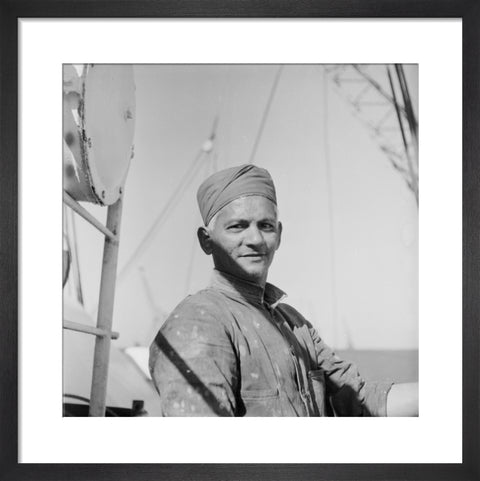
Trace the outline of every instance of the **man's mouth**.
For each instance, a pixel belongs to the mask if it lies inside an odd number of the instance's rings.
[[[251,253],[249,254],[245,254],[240,257],[254,258],[263,257],[266,255],[262,253]]]

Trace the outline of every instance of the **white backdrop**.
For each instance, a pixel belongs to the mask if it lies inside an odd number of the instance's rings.
[[[20,370],[20,458],[24,462],[458,462],[461,458],[461,22],[453,20],[414,21],[228,20],[102,21],[22,20],[20,26],[21,205]],[[61,211],[61,62],[187,63],[191,62],[316,63],[359,63],[382,62],[418,63],[420,67],[420,108],[421,128],[420,159],[432,159],[421,164],[420,271],[420,417],[416,419],[266,419],[232,420],[147,418],[116,421],[109,419],[65,419],[61,417]],[[286,432],[308,440],[300,449],[281,449],[293,439]],[[448,391],[448,413],[437,397]],[[450,99],[447,106],[438,102],[447,92]],[[39,204],[50,213],[41,217]],[[235,429],[235,441],[225,442]],[[448,363],[443,356],[448,345]]]

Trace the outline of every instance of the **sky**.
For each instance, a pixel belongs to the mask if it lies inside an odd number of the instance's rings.
[[[196,239],[196,229],[202,223],[196,202],[196,190],[204,178],[218,169],[250,162],[269,170],[276,184],[279,214],[284,227],[282,242],[267,279],[288,293],[287,301],[299,310],[317,329],[326,342],[335,348],[380,349],[418,349],[418,209],[413,194],[365,126],[353,114],[353,110],[322,65],[189,65],[135,65],[134,70],[136,90],[135,149],[125,186],[113,328],[121,333],[116,346],[148,345],[162,320],[184,297],[206,286],[211,275],[212,261],[201,250]],[[86,311],[94,317],[98,300],[103,238],[82,219],[77,217],[78,248]],[[174,205],[138,257],[124,270],[127,263],[186,175],[189,181],[175,198]],[[408,66],[406,71],[412,98],[416,100],[418,79],[416,66]],[[91,204],[83,205],[104,222],[107,209]],[[211,150],[198,156],[210,135],[216,123],[216,131]],[[68,283],[64,290],[67,303],[73,294]],[[378,80],[386,86],[386,75],[379,69]],[[266,109],[276,78],[277,82],[266,117]]]

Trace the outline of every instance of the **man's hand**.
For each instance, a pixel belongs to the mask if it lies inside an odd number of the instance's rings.
[[[418,383],[401,383],[399,384],[394,384],[389,392],[387,399],[387,417],[413,417],[418,416],[419,411],[418,406]]]

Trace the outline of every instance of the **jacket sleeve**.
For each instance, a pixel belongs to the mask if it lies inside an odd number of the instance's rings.
[[[327,393],[336,416],[386,416],[386,404],[388,393],[392,385],[392,382],[365,382],[354,364],[338,357],[322,340],[314,328],[309,328],[314,343],[318,366],[325,373]]]
[[[150,370],[154,384],[160,395],[163,416],[234,416],[236,405],[235,393],[239,382],[237,360],[229,334],[211,306],[197,300],[192,296],[184,301],[174,310],[160,330],[150,348]]]

